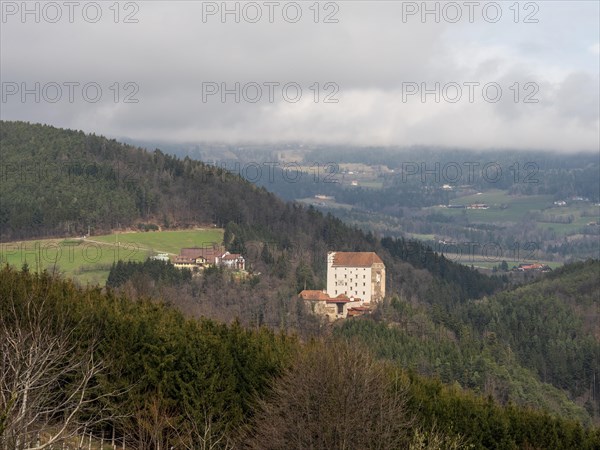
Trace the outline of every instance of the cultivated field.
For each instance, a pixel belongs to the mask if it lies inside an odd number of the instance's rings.
[[[119,233],[100,236],[92,236],[86,239],[47,239],[4,243],[0,244],[0,262],[21,268],[26,262],[32,271],[40,270],[57,271],[68,277],[73,278],[83,284],[102,285],[106,282],[111,265],[118,260],[128,261],[144,261],[150,256],[160,253],[168,253],[173,257],[183,247],[200,247],[223,242],[223,229],[212,229]]]
[[[221,243],[223,240],[223,229],[212,228],[206,229],[175,231],[145,232],[122,233],[95,237],[90,237],[95,241],[114,244],[116,242],[123,244],[136,245],[144,249],[162,253],[178,254],[181,247],[201,247],[209,245],[213,243]]]

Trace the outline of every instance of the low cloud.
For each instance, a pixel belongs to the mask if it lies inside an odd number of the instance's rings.
[[[270,24],[264,3],[256,2],[264,14],[258,23],[249,23],[240,3],[239,24],[231,13],[223,24],[221,12],[207,16],[207,6],[220,8],[221,2],[128,2],[137,7],[127,10],[121,2],[118,21],[107,3],[102,5],[102,20],[92,23],[75,15],[74,20],[49,23],[40,11],[40,24],[16,14],[3,16],[1,39],[2,119],[49,123],[58,126],[136,139],[178,142],[220,141],[227,142],[300,142],[365,145],[437,145],[479,148],[501,147],[597,151],[599,147],[598,44],[589,45],[598,34],[598,3],[588,1],[573,7],[561,2],[539,3],[538,23],[516,23],[508,4],[501,4],[503,17],[495,23],[478,13],[471,24],[465,11],[460,22],[449,23],[440,2],[439,24],[434,16],[406,15],[407,7],[422,4],[411,2],[321,2],[318,12],[301,2],[302,19],[294,23],[276,11]],[[59,102],[47,101],[54,93],[49,83],[78,83],[72,103],[65,89]],[[90,82],[102,87],[102,96],[93,103],[81,90]],[[34,91],[39,82],[38,97],[31,91],[23,97],[22,88]],[[570,32],[569,40],[551,39]],[[138,23],[123,23],[128,14]],[[325,16],[338,22],[325,23]],[[282,8],[294,2],[279,2]],[[228,3],[233,12],[237,3]]]

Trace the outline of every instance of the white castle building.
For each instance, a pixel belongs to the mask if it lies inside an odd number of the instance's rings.
[[[336,297],[342,293],[350,298],[358,298],[362,303],[379,302],[385,297],[385,264],[375,252],[329,252],[327,258],[327,294],[331,297]]]

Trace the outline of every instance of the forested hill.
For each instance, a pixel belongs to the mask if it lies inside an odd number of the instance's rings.
[[[565,266],[546,278],[514,290],[500,293],[488,299],[459,307],[456,313],[468,318],[470,323],[481,337],[492,336],[502,345],[511,350],[520,364],[536,373],[541,380],[567,391],[573,399],[577,399],[593,416],[600,417],[600,260],[591,260]]]
[[[150,152],[99,136],[44,125],[2,121],[0,125],[0,146],[2,154],[2,184],[0,190],[0,238],[4,241],[34,237],[82,235],[91,227],[93,234],[142,222],[152,222],[164,228],[212,223],[225,228],[225,245],[232,250],[249,252],[248,242],[268,243],[268,254],[263,260],[279,269],[282,280],[290,272],[300,271],[307,287],[323,287],[327,250],[352,251],[376,251],[384,260],[388,269],[388,286],[404,295],[423,299],[435,297],[448,306],[457,301],[489,294],[500,286],[501,282],[438,256],[418,243],[401,240],[381,240],[312,209],[285,202],[233,174],[188,158],[181,160],[157,150]]]
[[[92,134],[88,135],[80,131],[65,130],[43,125],[2,121],[0,128],[0,141],[3,165],[1,222],[3,239],[60,235],[87,232],[89,225],[95,233],[132,225],[137,221],[146,220],[169,226],[203,223],[214,223],[223,226],[230,221],[256,221],[260,216],[267,220],[276,218],[269,215],[269,205],[275,203],[274,197],[224,172],[188,159],[179,160],[157,150],[152,153]]]
[[[512,404],[503,407],[492,400],[374,360],[363,348],[336,340],[317,340],[303,345],[295,338],[265,329],[245,329],[236,322],[228,326],[205,319],[188,319],[172,307],[146,299],[132,299],[96,288],[79,289],[69,280],[4,267],[0,269],[0,363],[8,394],[0,399],[0,448],[22,448],[18,439],[53,436],[62,426],[75,435],[113,436],[128,449],[188,448],[237,449],[362,449],[497,450],[518,449],[596,450],[600,444],[600,429]],[[27,412],[20,410],[27,401]]]
[[[422,373],[438,376],[445,382],[457,382],[462,386],[491,395],[496,398],[539,407],[583,420],[586,414],[597,423],[600,410],[600,260],[591,260],[565,266],[530,284],[502,292],[476,301],[463,303],[448,311],[442,311],[435,305],[428,314],[396,300],[379,312],[384,320],[375,317],[345,323],[336,331],[348,338],[354,337],[366,343],[382,357],[395,360]],[[572,402],[578,404],[578,408],[573,408]]]

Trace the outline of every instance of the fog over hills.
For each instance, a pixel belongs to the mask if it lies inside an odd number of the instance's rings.
[[[2,119],[28,120],[112,136],[182,142],[188,141],[274,143],[295,141],[300,143],[403,146],[422,145],[491,148],[553,149],[568,152],[599,150],[599,80],[598,3],[586,1],[550,1],[508,4],[455,2],[323,2],[312,4],[285,2],[274,6],[264,2],[178,2],[126,2],[116,8],[109,5],[77,7],[32,5],[29,12],[17,2],[3,2],[1,39]],[[86,39],[71,39],[82,34]]]

